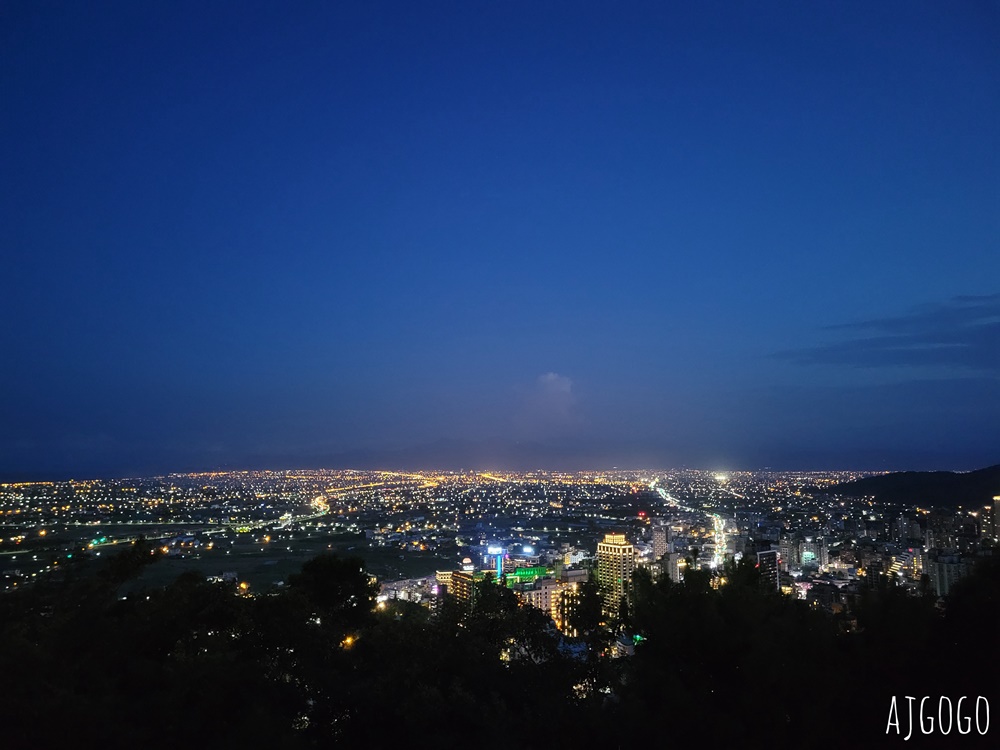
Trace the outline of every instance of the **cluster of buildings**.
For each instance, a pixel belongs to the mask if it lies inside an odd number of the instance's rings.
[[[435,577],[436,593],[445,592],[452,595],[463,605],[474,608],[476,604],[477,584],[489,577],[501,581],[516,594],[521,601],[548,614],[560,630],[573,635],[572,614],[579,600],[580,586],[590,578],[588,568],[566,564],[565,558],[573,556],[568,554],[561,560],[543,562],[538,555],[520,553],[513,556],[509,549],[496,545],[489,545],[487,554],[478,565],[469,557],[463,559],[458,570],[438,571]]]
[[[861,503],[862,510],[810,517],[804,528],[796,528],[779,514],[736,513],[731,519],[710,513],[699,521],[688,508],[675,507],[676,513],[650,518],[640,516],[628,532],[606,532],[584,566],[572,565],[564,548],[554,558],[525,547],[517,554],[499,545],[486,546],[477,562],[466,556],[460,570],[438,572],[435,582],[465,604],[475,607],[476,582],[490,575],[505,582],[524,602],[549,614],[560,629],[570,634],[570,615],[577,600],[580,585],[593,575],[600,593],[605,621],[617,619],[630,599],[634,571],[646,566],[654,579],[663,576],[680,583],[689,568],[710,570],[712,587],[727,585],[721,562],[749,557],[755,563],[763,589],[798,598],[834,614],[845,612],[852,597],[866,588],[886,584],[901,586],[915,595],[947,597],[954,583],[969,574],[979,557],[993,554],[1000,540],[1000,495],[982,509],[915,509],[890,513],[874,509],[874,502]]]
[[[572,614],[579,603],[580,587],[590,579],[591,571],[588,567],[569,564],[575,553],[564,549],[565,554],[551,566],[543,564],[537,555],[512,555],[509,550],[498,545],[490,545],[479,566],[469,557],[464,558],[460,570],[437,572],[438,591],[445,591],[470,608],[475,608],[476,584],[489,576],[501,581],[516,594],[521,601],[548,614],[562,632],[575,636]],[[630,595],[633,575],[639,562],[635,546],[620,532],[606,533],[598,544],[593,561],[593,572],[602,601],[602,612],[607,621],[617,618]]]
[[[602,592],[606,617],[616,616],[633,571],[641,566],[680,583],[689,567],[713,571],[713,585],[724,585],[721,573],[726,560],[753,559],[768,586],[835,613],[862,588],[888,579],[918,594],[945,597],[978,560],[998,548],[997,503],[973,508],[904,507],[837,495],[838,484],[860,476],[850,472],[709,472],[705,471],[534,473],[339,471],[318,470],[192,474],[136,479],[0,484],[0,582],[7,588],[53,572],[82,550],[99,556],[102,546],[138,537],[162,539],[168,555],[208,554],[210,542],[219,556],[258,547],[261,553],[303,554],[349,544],[346,551],[361,555],[382,577],[425,576],[387,584],[386,596],[429,601],[442,586],[458,596],[473,595],[476,576],[502,577],[523,600],[551,614],[555,622],[565,628],[580,585],[592,576]]]

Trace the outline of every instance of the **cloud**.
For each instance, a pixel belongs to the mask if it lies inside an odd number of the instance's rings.
[[[557,406],[561,409],[570,407],[573,402],[572,388],[573,384],[571,379],[553,372],[548,372],[539,376],[536,383],[536,392],[547,402]]]
[[[872,368],[893,367],[935,367],[996,375],[1000,375],[1000,294],[978,296],[958,296],[943,304],[919,306],[904,315],[833,325],[823,330],[849,335],[844,339],[816,346],[777,352],[775,357],[803,365],[835,365]]]
[[[569,377],[553,372],[547,372],[540,375],[530,387],[520,389],[520,405],[514,416],[515,427],[520,434],[532,437],[548,437],[573,433],[582,426],[583,421],[578,411],[578,405],[573,382]]]

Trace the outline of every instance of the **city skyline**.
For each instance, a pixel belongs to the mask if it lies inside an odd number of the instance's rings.
[[[233,10],[181,3],[151,9],[115,4],[93,7],[15,5],[3,10],[0,242],[8,273],[0,301],[0,477],[135,476],[222,468],[577,469],[613,468],[972,470],[1000,461],[1000,151],[995,123],[1000,121],[1000,11],[985,5],[945,8],[929,3],[810,7],[771,2],[752,8],[509,4],[280,8],[255,3]]]

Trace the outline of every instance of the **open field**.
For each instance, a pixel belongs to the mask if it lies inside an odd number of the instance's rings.
[[[126,584],[122,589],[123,594],[166,585],[184,573],[193,571],[208,576],[235,573],[238,580],[248,582],[254,592],[265,591],[281,582],[287,582],[290,575],[299,571],[303,564],[317,555],[333,552],[345,557],[356,556],[363,560],[367,571],[383,582],[433,574],[437,570],[455,568],[456,560],[428,552],[404,552],[395,547],[370,546],[364,538],[351,535],[316,535],[288,541],[278,538],[265,543],[238,538],[230,544],[223,541],[211,550],[203,550],[191,555],[163,559],[147,567],[137,579]]]

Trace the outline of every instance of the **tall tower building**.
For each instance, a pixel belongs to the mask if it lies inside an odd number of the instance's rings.
[[[618,533],[608,533],[597,548],[597,580],[604,602],[604,613],[607,618],[618,617],[622,598],[630,596],[632,574],[635,568],[635,551],[633,545],[628,542],[624,534]]]
[[[670,528],[665,525],[653,526],[652,533],[652,537],[653,555],[654,561],[658,561],[670,551],[669,546],[671,539]]]
[[[757,552],[757,567],[760,573],[761,586],[767,590],[776,591],[780,591],[779,554],[777,550]]]
[[[448,593],[452,595],[461,603],[471,610],[475,608],[476,590],[476,583],[480,581],[485,577],[484,573],[477,571],[463,571],[453,571],[448,589]]]

